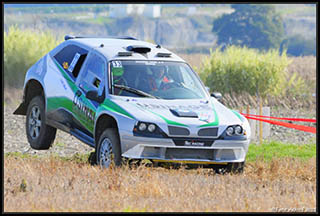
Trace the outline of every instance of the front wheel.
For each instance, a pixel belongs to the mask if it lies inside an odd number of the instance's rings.
[[[227,168],[227,172],[236,173],[241,173],[245,170],[244,169],[245,162],[241,162],[239,163],[230,163],[228,164],[226,170]]]
[[[244,170],[245,162],[238,162],[236,163],[228,163],[227,165],[215,167],[214,169],[218,174],[235,173],[233,174],[242,173]]]
[[[245,162],[240,162],[235,163],[229,163],[226,165],[210,165],[209,167],[213,168],[214,172],[218,174],[224,174],[231,173],[235,174],[239,173],[239,174],[243,172],[244,170]]]
[[[41,96],[35,96],[30,102],[28,106],[26,118],[26,132],[28,141],[33,149],[40,150],[44,150],[49,149],[55,138],[56,134],[56,128],[54,128],[46,124],[45,113],[45,107],[43,99]]]
[[[96,154],[97,164],[98,164],[103,168],[108,168],[113,162],[116,166],[120,166],[122,163],[121,150],[119,138],[117,130],[113,128],[107,128],[101,135],[97,144],[96,150]]]

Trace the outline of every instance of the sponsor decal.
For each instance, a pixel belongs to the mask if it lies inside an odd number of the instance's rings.
[[[204,146],[205,143],[203,142],[199,142],[191,140],[191,141],[186,140],[185,142],[185,146]]]
[[[213,120],[209,119],[208,123],[198,126],[199,127],[208,127],[215,126],[219,125],[219,121],[217,111],[216,111],[214,106],[212,103],[212,110],[214,115],[214,119],[212,116],[213,119],[211,119]]]
[[[158,109],[163,110],[163,109],[168,110],[166,109],[181,110],[201,110],[206,109],[204,110],[208,110],[211,108],[207,105],[172,105],[156,104],[138,103],[136,103],[137,106],[141,108],[152,110],[154,109]]]
[[[140,61],[135,61],[135,63],[143,64],[148,65],[165,64],[164,63],[166,62],[162,61],[144,61],[138,60]]]
[[[91,109],[88,106],[83,100],[79,94],[75,94],[75,96],[73,100],[74,110],[74,111],[78,112],[78,113],[83,115],[87,119],[90,121],[94,122],[95,112]]]
[[[60,79],[60,81],[64,89],[67,90],[67,87],[63,79]]]
[[[212,118],[210,114],[209,113],[199,112],[198,115],[200,121],[203,121],[209,123],[211,118]]]

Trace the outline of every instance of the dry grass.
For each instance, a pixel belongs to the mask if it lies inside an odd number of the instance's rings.
[[[179,54],[181,53],[177,54],[188,63],[192,68],[196,70],[197,67],[199,69],[202,65],[202,63],[205,58],[205,57],[209,57],[209,54]]]
[[[288,72],[291,74],[295,72],[299,74],[304,80],[315,81],[316,81],[316,61],[317,61],[315,56],[306,56],[302,57],[291,57],[292,62],[288,67]]]
[[[231,174],[221,175],[215,174],[209,169],[201,169],[187,170],[183,168],[177,169],[171,169],[147,167],[142,165],[136,168],[128,168],[128,166],[103,170],[96,166],[91,166],[87,163],[70,162],[55,158],[23,158],[12,156],[6,156],[4,162],[4,212],[24,212],[74,212],[111,212],[134,211],[159,212],[249,212],[270,212],[280,208],[290,209],[295,208],[299,211],[316,210],[316,161],[315,157],[304,163],[297,159],[275,159],[270,163],[259,161],[247,164],[243,174]]]

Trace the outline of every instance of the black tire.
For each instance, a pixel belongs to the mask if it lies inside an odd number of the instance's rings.
[[[226,165],[221,166],[220,164],[220,166],[216,166],[212,167],[216,173],[221,174],[231,173],[235,174],[239,174],[243,172],[244,170],[244,168],[245,162],[241,162],[239,163],[229,163]]]
[[[227,166],[227,172],[236,173],[243,173],[245,164],[245,162],[242,162],[238,163],[229,163]]]
[[[45,107],[43,99],[41,96],[35,96],[30,102],[27,109],[26,120],[26,132],[28,141],[33,149],[40,150],[45,150],[49,149],[53,142],[55,138],[56,134],[56,128],[54,128],[46,124],[45,111]]]
[[[108,128],[102,133],[96,146],[96,163],[102,167],[104,168],[108,168],[112,162],[116,166],[121,166],[122,164],[121,149],[119,137],[117,129],[112,128]]]
[[[93,166],[96,165],[97,165],[96,152],[94,151],[90,153],[88,159],[88,163]]]

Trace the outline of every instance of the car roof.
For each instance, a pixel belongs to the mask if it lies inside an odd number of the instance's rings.
[[[79,45],[85,46],[90,49],[91,48],[102,54],[104,56],[109,60],[147,60],[170,61],[174,61],[185,62],[184,60],[172,52],[162,47],[148,42],[132,39],[103,38],[75,38],[66,40]],[[134,46],[147,47],[152,50],[150,52],[144,53],[132,52],[132,56],[119,56],[119,52],[128,52],[127,47]],[[170,57],[160,57],[156,55],[159,53],[171,53]]]

